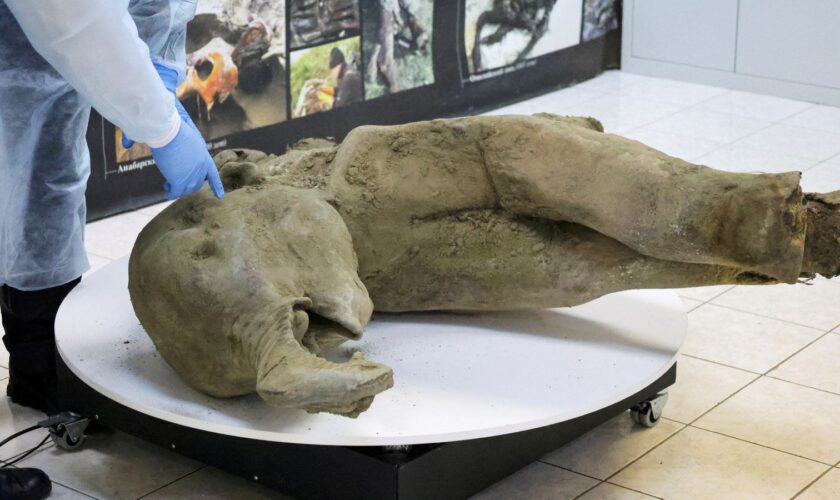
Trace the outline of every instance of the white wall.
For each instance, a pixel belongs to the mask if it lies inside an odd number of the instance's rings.
[[[625,71],[702,83],[840,106],[840,0],[624,0],[624,14],[622,67]]]

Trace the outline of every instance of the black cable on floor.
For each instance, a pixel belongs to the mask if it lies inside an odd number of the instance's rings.
[[[8,461],[3,462],[4,466],[10,466],[23,460],[28,457],[43,446],[50,438],[49,433],[44,438],[39,444]]]
[[[0,441],[0,447],[1,447],[10,441],[18,437],[27,433],[41,428],[39,425],[35,425],[28,428],[22,430],[8,437],[2,441]]]

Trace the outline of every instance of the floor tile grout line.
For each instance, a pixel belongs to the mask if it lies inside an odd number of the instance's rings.
[[[690,358],[706,362],[727,368],[737,370],[757,376],[761,376],[765,373],[755,371],[732,365],[718,361],[691,354],[687,354],[683,352],[681,355]]]
[[[776,448],[763,444],[727,434],[723,432],[699,426],[691,423],[688,427],[689,427],[718,435],[767,449],[812,462],[827,466],[831,468],[833,463],[812,458]]]
[[[704,417],[728,401],[748,387],[750,386],[763,377],[760,374],[752,380],[725,398],[714,405],[709,409],[688,423],[687,426],[691,426]]]
[[[579,494],[573,497],[573,500],[577,500],[581,498],[601,485],[605,483],[605,481],[601,480],[599,480],[599,482],[592,486],[588,488]]]
[[[700,157],[696,159],[693,163],[699,162],[701,160],[705,157],[717,152],[721,151],[727,147],[732,146],[741,141],[747,138],[769,129],[781,123],[782,122],[778,122],[768,121],[769,125],[755,130],[735,140],[728,142],[724,143],[719,147],[712,150]],[[737,116],[736,114],[731,116]]]
[[[786,121],[798,115],[800,113],[796,113],[796,114],[789,116],[779,123],[792,127],[804,129],[809,131],[820,132],[837,136],[840,136],[840,132],[804,125],[791,123]],[[802,112],[807,111],[812,108],[807,108]],[[833,159],[836,156],[832,156],[827,159]]]
[[[201,466],[194,470],[163,485],[136,498],[135,500],[140,500],[180,481],[210,466],[206,464],[202,464]]]
[[[703,300],[695,299],[691,299],[694,300],[698,300],[702,303],[690,311],[689,312],[689,313],[694,311],[705,305],[710,303],[717,298],[727,293],[736,288],[737,285],[732,285],[731,287],[724,291],[704,301]],[[677,291],[678,295],[680,294]]]
[[[692,163],[696,163],[703,158],[716,152],[720,151],[725,148],[733,145],[751,136],[755,135],[772,127],[784,123],[784,121],[797,114],[797,112],[777,120],[763,120],[770,124],[729,142],[725,142],[718,147],[713,149],[692,161]],[[704,100],[677,112],[666,116],[639,127],[633,128],[625,132],[625,134],[650,125],[657,121],[670,117],[684,110],[700,106],[726,94],[726,91],[724,93],[706,100]],[[730,116],[742,117],[744,116],[731,113],[726,113],[722,111],[718,113]],[[830,160],[836,156],[829,157],[831,158],[816,161],[817,163]],[[791,155],[803,160],[812,161],[811,159],[803,158],[795,155]],[[733,89],[726,89],[731,93]],[[805,107],[802,111],[809,109]]]
[[[562,470],[597,481],[599,481],[590,488],[588,488],[573,498],[573,500],[580,498],[596,488],[607,482],[606,480],[580,472],[540,459],[537,462]],[[660,498],[657,496],[627,487],[612,483],[607,483],[632,491],[656,498]]]
[[[806,349],[820,340],[831,334],[831,330],[827,330],[821,335],[799,349],[784,359],[762,375],[766,376],[773,371],[779,368],[783,364]]]
[[[811,105],[805,108],[798,112],[794,113],[786,118],[786,120],[789,119],[794,118],[814,108],[819,105],[816,103],[810,103]],[[800,101],[803,102],[807,102],[805,101]]]
[[[674,116],[684,111],[697,107],[718,97],[723,95],[729,90],[727,89],[717,96],[702,100],[690,105],[684,106],[677,110],[650,121],[631,128],[621,133],[622,136],[637,130],[648,126],[654,123]],[[659,104],[674,104],[665,102],[642,99],[649,102],[653,102]],[[706,154],[709,154],[717,149],[715,149]],[[639,100],[643,98],[635,98]]]
[[[828,329],[800,323],[755,312],[723,304],[711,302],[708,302],[709,305],[720,307],[753,315],[782,322],[793,325],[819,331],[824,333],[832,331],[835,327],[833,326]]]
[[[572,498],[575,500],[580,498],[603,484],[608,484],[632,491],[661,500],[661,498],[646,492],[614,483],[610,483],[606,480],[601,479],[587,474],[578,472],[558,465],[538,460],[538,462],[555,467],[556,468],[592,479],[598,481],[596,484]]]
[[[721,150],[726,147],[731,146],[756,132],[759,132],[779,124],[774,122],[766,126],[755,130],[755,131],[736,138],[732,140],[721,140],[684,133],[677,132],[663,131],[652,129],[649,130],[661,133],[686,138],[716,143],[716,147],[690,161],[694,163],[705,157]],[[795,155],[787,155],[803,161],[813,162],[814,160]],[[648,127],[657,122],[653,122],[643,127]],[[737,115],[722,114],[725,116],[732,116],[737,117]],[[672,115],[668,117],[674,117]]]
[[[786,121],[802,112],[806,111],[812,107],[813,105],[792,114],[779,118],[764,118],[733,113],[716,109],[706,108],[703,110],[716,114],[739,117],[739,118],[743,118],[760,121],[771,122],[778,124],[784,123]],[[734,89],[727,89],[731,92],[738,92]],[[809,127],[801,127],[805,129]]]
[[[822,165],[835,166],[839,166],[840,168],[840,164],[833,164],[826,160],[822,161],[820,161],[802,170],[802,173],[804,173]]]
[[[686,313],[687,314],[688,314],[703,306],[704,304],[705,303],[700,303],[696,305],[685,311]]]
[[[797,498],[809,489],[821,479],[834,469],[834,466],[831,466],[821,473],[809,483],[790,498],[793,500]]]
[[[549,462],[545,462],[541,457],[537,462],[559,469],[579,475],[583,476],[603,483],[604,479],[580,472]],[[573,442],[576,438],[572,440]],[[564,444],[561,448],[565,446]]]
[[[649,496],[658,500],[663,500],[663,498],[641,490],[639,490],[625,486],[605,480],[603,483],[608,484],[622,488],[639,493],[644,495]]]
[[[592,479],[599,481],[591,487],[585,490],[573,498],[573,500],[579,499],[600,486],[604,484],[608,484],[614,486],[645,495],[660,500],[662,500],[662,498],[644,491],[614,483],[591,476],[569,469],[549,463],[546,465],[551,465],[557,468]]]
[[[94,500],[101,500],[100,498],[70,486],[59,481],[53,480],[50,481],[74,492],[90,498]]]
[[[105,256],[94,252],[88,251],[86,249],[86,254],[105,259],[110,261],[117,260],[110,257]]]
[[[705,358],[700,356],[683,353],[681,355],[691,358],[719,365],[725,367],[742,371],[756,375],[791,383],[831,394],[840,395],[840,393],[835,393],[831,391],[825,390],[786,380],[778,377],[770,376],[769,374],[798,354],[820,340],[833,333],[833,329],[824,332],[817,337],[789,355],[765,372],[759,372],[731,365],[718,361]]]
[[[619,474],[630,467],[637,462],[685,430],[690,425],[679,423],[683,426],[669,436],[664,439],[634,459],[606,478],[603,482],[609,482]],[[625,487],[619,483],[613,483],[619,486]]]
[[[675,106],[684,106],[685,108],[697,106],[697,105],[711,101],[731,92],[731,89],[714,86],[706,86],[708,87],[718,89],[720,92],[712,96],[706,97],[690,104],[686,104],[669,101],[655,99],[648,97],[641,97],[637,95],[627,94],[628,97],[635,99],[639,99],[651,102],[654,102],[662,104],[667,104]],[[629,90],[632,90],[632,87],[638,87],[638,84],[634,84]],[[677,85],[685,82],[676,81]]]
[[[710,298],[705,300],[705,301],[701,299],[695,299],[693,300],[698,300],[702,302],[705,304],[729,292],[737,287],[737,285],[732,284],[734,285],[729,285],[727,289],[720,292],[716,294]]]

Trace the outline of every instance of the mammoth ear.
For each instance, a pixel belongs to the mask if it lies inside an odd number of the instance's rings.
[[[244,187],[261,184],[264,179],[259,173],[259,170],[256,164],[249,162],[228,162],[218,170],[223,184],[226,191],[232,191]]]
[[[219,169],[229,162],[240,162],[242,161],[254,163],[258,163],[267,158],[271,158],[271,156],[261,151],[246,149],[229,149],[218,152],[213,158],[213,159]]]
[[[217,167],[225,189],[230,191],[253,185],[261,184],[264,180],[262,163],[275,158],[260,151],[244,149],[230,149],[222,151],[215,155],[213,159]]]

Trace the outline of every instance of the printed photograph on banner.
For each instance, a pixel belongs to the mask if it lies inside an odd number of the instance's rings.
[[[292,104],[292,118],[298,118],[364,101],[364,86],[361,71],[362,62],[360,48],[360,37],[351,38],[291,52],[290,81]]]
[[[604,36],[609,32],[618,28],[619,9],[620,7],[618,0],[584,0],[582,41],[586,42]]]
[[[300,48],[358,35],[360,27],[359,0],[289,0],[290,28],[290,44],[292,49]],[[272,0],[262,0],[267,2]]]
[[[287,119],[287,97],[285,41],[286,24],[284,2],[264,0],[198,0],[195,18],[188,24],[186,40],[186,79],[177,87],[176,95],[206,140],[210,141],[235,133],[277,124]],[[138,144],[126,149],[122,142],[122,132],[118,130],[116,144],[117,162],[130,161],[151,155],[147,146]]]
[[[363,30],[363,66],[365,74],[365,88],[366,98],[370,99],[434,83],[432,44],[434,0],[362,0]]]
[[[580,43],[583,0],[465,0],[464,40],[470,73],[474,74],[500,68],[554,52]]]

